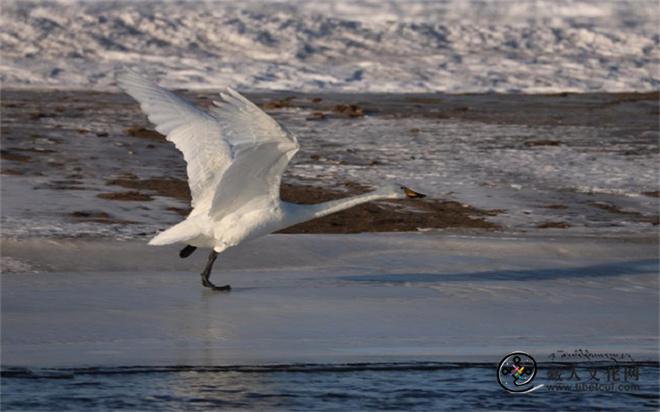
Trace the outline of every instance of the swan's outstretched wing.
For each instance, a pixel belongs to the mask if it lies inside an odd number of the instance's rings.
[[[197,108],[183,99],[132,72],[124,72],[118,78],[119,85],[140,103],[142,109],[156,126],[156,130],[165,135],[183,154],[186,162],[193,207],[207,202],[210,206],[209,212],[214,218],[219,218],[254,199],[266,197],[278,199],[281,176],[288,163],[299,147],[296,138],[286,131],[271,117],[238,93],[230,89],[221,94],[222,102],[214,102],[215,107],[208,113]]]
[[[290,160],[300,148],[295,136],[280,125],[271,117],[247,99],[231,88],[227,88],[226,92],[220,94],[223,101],[215,101],[211,112],[224,127],[222,132],[230,142],[235,155],[230,166],[220,178],[209,214],[218,219],[227,213],[233,211],[250,202],[261,202],[265,200],[278,200],[281,177]]]

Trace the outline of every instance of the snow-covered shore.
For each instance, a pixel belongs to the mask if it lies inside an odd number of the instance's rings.
[[[115,72],[123,66],[142,67],[159,76],[168,87],[215,88],[231,85],[242,90],[271,90],[376,92],[521,92],[525,93],[647,91],[660,88],[659,8],[656,1],[638,0],[601,1],[591,0],[487,1],[483,0],[405,1],[342,0],[330,2],[280,1],[250,1],[139,1],[4,1],[0,21],[1,65],[0,78],[4,86],[108,89],[113,86]]]

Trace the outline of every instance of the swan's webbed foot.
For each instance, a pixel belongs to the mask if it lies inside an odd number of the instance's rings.
[[[203,286],[204,286],[213,290],[216,291],[228,292],[232,290],[230,285],[217,286],[211,282],[207,280],[203,279],[202,282]]]
[[[212,267],[217,257],[218,253],[212,250],[208,258],[207,264],[206,266],[201,274],[202,281],[202,285],[215,291],[220,291],[227,292],[231,290],[230,285],[218,286],[214,285],[209,279],[211,274]]]

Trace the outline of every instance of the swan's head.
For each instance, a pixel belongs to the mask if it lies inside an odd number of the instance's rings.
[[[392,199],[420,198],[426,197],[426,195],[417,192],[413,190],[406,186],[399,184],[389,184],[382,187],[377,191],[381,192],[384,197]]]

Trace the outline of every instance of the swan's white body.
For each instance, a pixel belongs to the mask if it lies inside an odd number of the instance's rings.
[[[223,101],[214,101],[210,112],[202,111],[181,98],[132,72],[125,72],[118,77],[119,85],[130,95],[138,101],[157,131],[165,135],[182,152],[186,162],[193,209],[185,220],[155,236],[148,244],[155,245],[178,243],[211,249],[219,253],[228,248],[296,224],[342,210],[371,200],[413,197],[409,189],[396,185],[389,185],[370,193],[344,199],[313,205],[300,205],[281,201],[279,195],[281,177],[290,160],[299,149],[297,138],[246,98],[230,88],[220,95]]]

